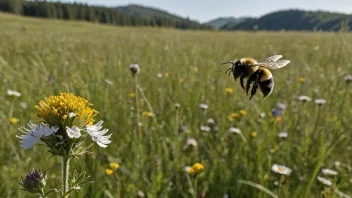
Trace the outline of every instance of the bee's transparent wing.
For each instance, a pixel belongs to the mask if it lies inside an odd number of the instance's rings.
[[[257,66],[264,67],[270,69],[278,69],[283,67],[290,63],[290,61],[288,60],[278,60],[284,56],[281,55],[275,55],[255,64],[249,66]]]
[[[283,57],[282,55],[274,55],[268,58],[263,61],[260,62],[275,62],[279,60],[279,59]]]

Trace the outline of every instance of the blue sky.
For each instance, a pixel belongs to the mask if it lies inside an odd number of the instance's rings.
[[[162,9],[174,14],[184,17],[189,17],[194,20],[204,22],[218,17],[227,16],[241,17],[242,16],[251,16],[258,17],[270,12],[282,9],[297,8],[308,10],[321,10],[339,12],[352,14],[352,0],[272,0],[247,0],[243,1],[235,0],[164,0],[74,0],[77,2],[82,2],[95,5],[120,6],[131,4],[136,4],[158,8]],[[62,2],[73,2],[73,0],[59,0]]]

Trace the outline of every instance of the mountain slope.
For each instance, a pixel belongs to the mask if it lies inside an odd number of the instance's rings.
[[[343,27],[345,28],[352,25],[352,15],[319,11],[288,10],[287,10],[270,13],[259,18],[252,18],[247,20],[240,23],[236,23],[230,22],[220,28],[226,30],[253,30],[254,28],[260,30],[306,30],[310,31],[315,30],[332,31],[336,31]]]
[[[159,20],[167,24],[173,24],[178,28],[185,29],[182,27],[186,24],[187,24],[193,28],[191,29],[212,29],[212,26],[211,26],[207,24],[202,24],[198,22],[194,21],[191,20],[187,18],[183,18],[176,15],[171,14],[168,12],[159,9],[148,7],[137,5],[127,5],[129,6],[117,7],[116,10],[124,13],[130,16],[140,17],[148,20],[155,21],[157,24]]]

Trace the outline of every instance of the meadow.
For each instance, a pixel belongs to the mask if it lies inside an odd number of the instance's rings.
[[[345,77],[352,74],[352,34],[341,32],[264,32],[181,31],[173,29],[116,27],[91,23],[48,20],[21,17],[0,13],[0,118],[1,122],[0,159],[0,197],[37,197],[20,190],[20,179],[34,168],[47,170],[49,174],[47,187],[60,186],[60,161],[50,157],[46,147],[37,144],[34,148],[27,150],[20,148],[17,128],[24,126],[30,120],[35,121],[35,105],[44,98],[64,92],[69,92],[87,99],[99,113],[96,120],[104,120],[104,126],[112,132],[112,143],[105,149],[95,145],[90,149],[91,153],[72,161],[71,168],[88,173],[95,182],[71,197],[321,197],[350,197],[352,193],[352,104],[351,99],[352,87],[346,82]],[[233,77],[224,74],[228,67],[220,63],[246,57],[252,57],[261,60],[275,54],[281,54],[291,62],[287,67],[273,71],[275,85],[273,93],[264,101],[259,92],[250,101]],[[204,165],[204,171],[196,176],[186,173],[185,168],[196,163]],[[137,82],[139,89],[136,96],[135,79],[128,68],[132,62],[140,65]],[[284,165],[293,170],[290,175],[282,175],[272,170],[274,164]],[[105,174],[110,162],[116,162],[120,166],[111,174]],[[7,89],[19,91],[22,96],[15,98],[7,95]],[[322,170],[327,168],[337,171],[338,175],[324,175]],[[328,179],[333,185],[325,185],[316,178],[320,176]],[[326,104],[317,104],[314,99],[326,99]],[[299,96],[309,96],[311,101],[298,100]],[[200,108],[200,104],[208,104],[208,109]],[[141,125],[136,124],[137,114],[140,118]],[[273,113],[272,109],[279,111],[280,115]]]

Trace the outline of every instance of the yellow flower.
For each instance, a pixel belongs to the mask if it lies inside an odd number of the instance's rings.
[[[204,169],[204,165],[203,165],[199,163],[195,163],[192,167],[191,169],[193,169],[194,173],[197,174],[201,173]]]
[[[195,173],[195,172],[193,168],[191,166],[190,168],[188,168],[187,172],[189,173],[187,174],[194,175]]]
[[[197,67],[193,67],[192,71],[195,73],[198,73],[198,68]]]
[[[336,116],[333,116],[332,120],[333,118],[333,121],[337,121],[338,120],[338,116],[334,115]]]
[[[142,116],[151,117],[153,117],[155,115],[151,112],[149,112],[143,111],[142,114]]]
[[[115,162],[113,162],[109,164],[110,168],[113,169],[118,169],[119,168],[119,164]]]
[[[91,108],[92,104],[88,103],[86,99],[76,96],[70,93],[62,93],[58,96],[52,96],[41,101],[38,104],[35,108],[37,109],[36,117],[38,120],[38,122],[43,122],[51,126],[61,126],[64,124],[65,120],[64,120],[70,112],[75,112],[76,116],[72,125],[76,125],[77,127],[82,128],[92,122],[94,122],[94,118],[99,112]]]
[[[256,137],[257,136],[257,132],[255,131],[254,130],[251,134],[252,137]]]
[[[231,117],[235,119],[240,117],[240,114],[238,113],[231,113]]]
[[[184,81],[183,77],[182,79],[181,77],[179,80],[179,83],[183,83]]]
[[[300,77],[299,80],[300,83],[304,83],[305,82],[305,78],[304,77]]]
[[[234,120],[232,116],[230,116],[232,115],[228,116],[228,120],[231,121],[233,121]]]
[[[18,119],[13,117],[11,118],[10,119],[10,124],[14,125],[20,120]]]
[[[130,98],[134,98],[135,97],[135,93],[130,93],[129,96]]]
[[[68,115],[63,115],[62,118],[64,120],[66,120],[67,116]]]
[[[274,121],[278,122],[281,122],[282,120],[282,118],[283,117],[279,116],[275,118],[277,119]]]
[[[229,94],[232,94],[233,93],[233,89],[231,88],[225,88],[225,92]]]
[[[164,77],[168,77],[169,75],[169,73],[168,72],[164,72]]]
[[[243,115],[247,115],[247,112],[245,110],[242,109],[238,111]]]
[[[113,170],[108,168],[108,169],[105,170],[105,172],[107,175],[111,175],[113,172]]]

